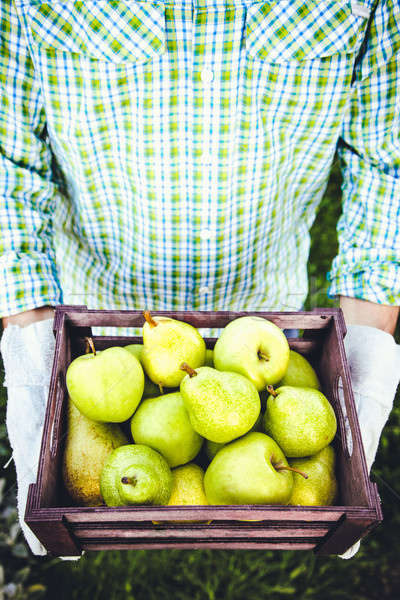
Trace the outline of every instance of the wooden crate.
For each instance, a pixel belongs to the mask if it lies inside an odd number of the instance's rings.
[[[376,485],[369,480],[345,354],[343,340],[346,330],[341,309],[318,309],[311,312],[181,312],[155,311],[154,315],[168,316],[188,322],[198,328],[222,328],[233,319],[250,314],[261,316],[272,321],[283,329],[300,329],[301,337],[289,338],[290,347],[306,356],[316,368],[325,394],[333,406],[338,420],[338,431],[334,441],[337,457],[337,472],[340,488],[339,504],[332,507],[311,507],[268,505],[149,507],[80,507],[72,505],[64,489],[61,476],[61,461],[65,437],[65,417],[67,397],[65,377],[68,366],[75,357],[85,352],[85,337],[92,334],[92,327],[116,327],[141,328],[145,320],[141,311],[107,311],[89,310],[83,306],[61,306],[56,309],[54,324],[56,346],[37,479],[30,487],[25,520],[49,552],[58,556],[79,555],[84,550],[103,550],[180,548],[313,550],[317,554],[342,554],[383,519]],[[141,337],[94,336],[96,349],[141,342]],[[213,521],[209,523],[170,523],[184,519]],[[212,348],[216,339],[206,338],[207,347]],[[338,390],[340,379],[343,387],[342,395]]]

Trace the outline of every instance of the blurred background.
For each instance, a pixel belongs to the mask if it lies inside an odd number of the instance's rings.
[[[3,385],[3,368],[0,363],[0,600],[55,600],[157,600],[170,596],[177,600],[250,600],[295,598],[299,600],[339,600],[400,599],[400,392],[396,398],[395,405],[382,437],[379,451],[371,473],[371,480],[377,483],[381,498],[384,520],[363,541],[359,552],[350,560],[346,561],[334,556],[318,557],[311,552],[289,551],[173,550],[116,551],[87,553],[78,561],[62,561],[57,558],[31,556],[17,522],[14,465],[9,460],[11,455],[5,425],[6,394]],[[340,173],[336,162],[313,228],[309,265],[310,292],[305,309],[335,306],[326,296],[327,285],[326,276],[337,250],[337,241],[334,233],[341,210]],[[399,327],[395,338],[400,342]]]

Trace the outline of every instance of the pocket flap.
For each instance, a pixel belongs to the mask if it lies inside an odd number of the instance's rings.
[[[246,44],[248,52],[259,59],[274,62],[283,62],[289,60],[302,60],[326,57],[338,53],[352,54],[357,50],[362,40],[362,32],[367,23],[368,9],[364,12],[364,16],[353,14],[350,2],[340,2],[333,0],[272,0],[271,2],[254,4],[248,9],[246,28]]]
[[[62,2],[32,2],[29,11],[30,25],[35,42],[41,46],[69,52],[84,54],[100,60],[111,61],[117,63],[129,61],[145,61],[165,51],[165,5],[127,0],[122,1],[116,0],[78,0]]]

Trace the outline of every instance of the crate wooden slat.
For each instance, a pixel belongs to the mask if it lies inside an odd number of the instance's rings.
[[[144,322],[143,311],[107,311],[89,310],[83,306],[61,306],[56,309],[54,324],[56,340],[53,368],[36,483],[30,486],[25,520],[50,553],[58,556],[79,555],[83,550],[171,548],[279,549],[311,550],[319,554],[341,554],[367,533],[383,519],[376,485],[369,480],[362,444],[343,341],[346,330],[342,313],[339,309],[320,309],[310,312],[280,313],[263,311],[258,313],[214,311],[181,312],[159,311],[153,313],[179,319],[205,330],[222,328],[233,319],[250,314],[269,319],[283,329],[301,329],[303,337],[289,339],[290,347],[305,355],[316,368],[325,394],[334,408],[339,425],[335,443],[341,504],[333,507],[267,506],[153,507],[80,507],[72,505],[63,487],[60,468],[65,438],[65,411],[67,399],[65,376],[69,363],[85,349],[85,337],[92,334],[92,328],[103,327],[141,328]],[[117,344],[122,345],[142,341],[136,336],[95,336],[95,346],[101,349]],[[213,347],[216,338],[206,338],[208,347]],[[182,523],[193,519],[197,523]]]

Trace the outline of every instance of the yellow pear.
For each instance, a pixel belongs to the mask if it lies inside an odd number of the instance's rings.
[[[172,469],[173,483],[172,493],[167,506],[200,506],[209,504],[206,497],[204,487],[204,470],[197,464],[191,462]],[[171,522],[188,523],[203,522],[198,520],[180,520]],[[209,524],[211,521],[207,521]]]
[[[330,444],[315,454],[308,457],[288,459],[289,465],[306,473],[308,477],[306,479],[297,473],[293,473],[293,477],[294,485],[292,495],[289,501],[289,505],[329,506],[336,503],[338,495],[338,483],[335,472],[336,459],[334,447]]]
[[[144,311],[145,321],[143,328],[143,349],[141,355],[141,363],[146,374],[156,385],[172,388],[178,387],[186,374],[179,368],[183,362],[187,362],[194,368],[203,366],[206,358],[206,343],[197,329],[188,323],[174,319],[160,316],[153,317],[149,311]]]
[[[103,465],[106,459],[115,448],[129,443],[127,438],[120,428],[118,424],[93,421],[83,415],[69,399],[68,402],[67,427],[66,441],[62,463],[62,475],[64,484],[70,497],[76,504],[84,506],[98,506],[104,504],[100,489],[100,477]]]

